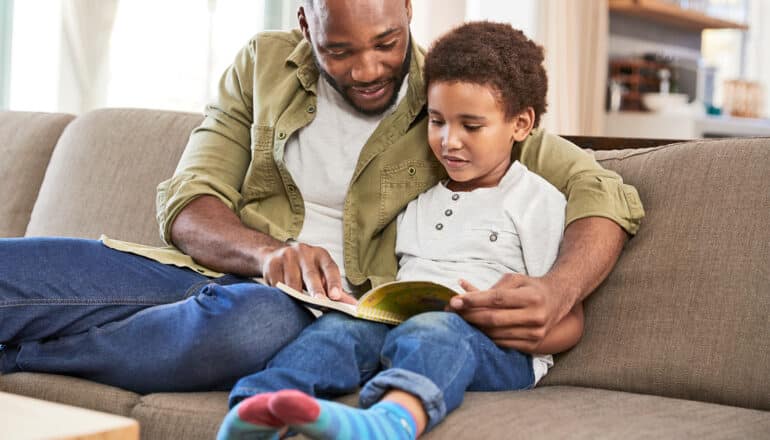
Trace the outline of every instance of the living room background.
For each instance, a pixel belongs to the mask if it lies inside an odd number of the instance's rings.
[[[243,44],[255,33],[267,29],[289,29],[296,26],[296,9],[301,0],[0,0],[0,109],[58,112],[81,114],[100,107],[134,107],[199,112],[213,99],[218,79]],[[485,19],[510,23],[546,47],[546,65],[549,75],[549,107],[542,124],[551,131],[567,134],[598,135],[605,133],[605,101],[608,57],[612,55],[613,42],[607,15],[609,0],[413,0],[412,32],[417,42],[427,47],[434,38],[463,21]],[[703,32],[703,55],[709,63],[719,64],[715,97],[718,104],[721,97],[721,81],[734,76],[763,81],[766,110],[770,101],[770,34],[760,24],[770,20],[770,5],[758,0],[707,0],[700,3],[735,9],[735,4],[748,5],[745,16],[750,31],[719,30]]]

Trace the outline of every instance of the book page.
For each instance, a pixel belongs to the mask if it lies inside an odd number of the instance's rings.
[[[391,323],[399,323],[417,314],[432,311],[442,311],[456,292],[440,284],[424,281],[397,281],[384,284],[369,292],[360,299],[358,309],[358,316],[366,319],[379,320]]]
[[[312,296],[308,293],[303,291],[298,291],[280,282],[275,286],[285,293],[302,302],[317,308],[324,308],[336,310],[346,313],[352,316],[356,316],[356,305],[331,300],[323,296]]]

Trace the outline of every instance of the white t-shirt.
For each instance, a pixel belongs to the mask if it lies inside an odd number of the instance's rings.
[[[413,280],[431,280],[463,293],[457,279],[463,278],[481,290],[491,287],[506,273],[519,273],[531,276],[541,276],[548,272],[556,258],[564,227],[566,200],[561,192],[541,177],[527,170],[525,166],[515,161],[496,187],[481,188],[468,192],[452,192],[441,182],[413,200],[398,218],[396,252],[399,259],[398,279]],[[533,356],[536,384],[553,364],[552,356]]]
[[[305,216],[302,229],[297,241],[326,249],[340,270],[346,289],[351,290],[344,277],[343,240],[343,211],[346,195],[362,148],[381,121],[393,111],[406,94],[408,75],[401,85],[396,103],[382,114],[374,116],[365,116],[354,108],[321,76],[318,81],[317,90],[316,116],[313,121],[288,140],[285,148],[284,161],[304,200]]]

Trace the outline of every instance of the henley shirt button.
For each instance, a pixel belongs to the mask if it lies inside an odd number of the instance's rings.
[[[307,112],[310,113],[314,113],[316,109],[315,106],[311,105],[309,107],[308,105]]]
[[[282,140],[286,138],[286,133],[282,131],[278,133],[278,138]]]
[[[459,194],[453,194],[451,198],[453,201],[457,201],[460,197]]]
[[[441,223],[437,223],[435,226],[436,230],[440,230],[439,231],[443,229],[443,224]]]
[[[446,209],[448,210],[445,210],[444,215],[448,217],[452,215],[453,213],[454,212],[450,209]]]
[[[498,236],[496,232],[492,232],[489,237],[489,239],[492,243],[493,242],[497,241],[498,237]]]
[[[408,173],[410,176],[414,176],[416,173],[416,169],[413,167],[409,167],[408,169]]]

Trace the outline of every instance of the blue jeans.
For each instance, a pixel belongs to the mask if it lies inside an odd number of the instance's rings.
[[[327,313],[317,320],[294,341],[279,352],[263,371],[241,379],[231,393],[230,405],[233,406],[243,399],[258,393],[289,389],[297,389],[314,396],[329,398],[354,392],[363,384],[360,394],[360,405],[365,408],[377,403],[389,389],[403,390],[421,399],[429,419],[427,429],[431,429],[461,404],[465,391],[495,391],[527,389],[535,385],[531,356],[514,350],[497,347],[487,336],[454,313],[432,312],[418,315],[394,328],[384,324],[356,319],[340,313]]]
[[[24,239],[0,239],[0,343],[6,347],[0,353],[0,372],[30,371],[73,375],[141,393],[167,391],[228,390],[241,377],[263,369],[269,359],[313,321],[312,314],[279,291],[233,275],[212,280],[189,269],[165,265],[143,257],[110,249],[97,241],[75,239],[28,238]]]

